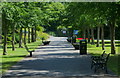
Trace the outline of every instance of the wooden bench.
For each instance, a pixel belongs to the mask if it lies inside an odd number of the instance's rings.
[[[42,41],[42,43],[45,45],[47,45],[51,42],[49,41]]]
[[[72,44],[75,49],[75,50],[79,50],[80,44],[78,43],[74,43]]]
[[[99,69],[105,70],[106,73],[108,73],[107,68],[107,62],[110,55],[110,53],[108,54],[107,55],[104,51],[103,54],[97,58],[96,59],[92,59],[92,63],[94,63],[90,65],[93,65],[91,67],[95,66],[94,67],[94,72],[95,72]]]
[[[31,52],[25,43],[24,45],[26,50],[30,53],[30,57],[32,57],[32,52],[34,52],[34,50],[31,50]]]
[[[105,51],[103,51],[103,53],[99,56],[91,56],[91,61],[92,59],[91,64],[91,70],[93,68],[94,64],[94,60],[96,60],[96,61],[103,57],[105,53]]]

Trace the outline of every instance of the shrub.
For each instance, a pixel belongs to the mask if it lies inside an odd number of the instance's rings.
[[[50,36],[46,33],[45,33],[38,31],[37,34],[37,39],[41,40],[44,39],[42,40],[47,40],[49,37]]]

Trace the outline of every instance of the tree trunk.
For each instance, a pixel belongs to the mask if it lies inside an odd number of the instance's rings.
[[[83,37],[85,40],[86,36],[86,29],[84,29],[83,32]]]
[[[31,42],[34,42],[34,28],[32,26],[31,31]]]
[[[15,29],[16,23],[13,27],[12,25],[12,51],[16,50],[15,49],[15,45],[14,47],[15,43]]]
[[[26,26],[24,29],[24,45],[26,45]]]
[[[2,17],[1,19],[2,15],[0,12],[0,22],[1,20],[0,25],[0,31],[1,29],[0,36],[0,44],[2,44]]]
[[[110,25],[110,29],[111,37],[111,54],[115,54],[116,53],[115,46],[115,40],[114,42],[115,38],[115,21],[112,21]]]
[[[88,43],[90,43],[90,31],[88,27],[87,31],[88,35]]]
[[[36,25],[35,28],[35,42],[37,37]]]
[[[4,38],[3,51],[3,55],[6,55],[7,53],[7,29],[5,27],[3,31],[4,33]]]
[[[98,25],[97,30],[97,43],[96,47],[99,47],[99,43],[100,33],[100,27]]]
[[[94,45],[95,44],[94,41],[94,29],[92,27],[91,32],[92,40],[91,44]]]
[[[3,55],[6,55],[7,53],[7,30],[8,29],[4,28],[4,40],[3,51]]]
[[[3,55],[6,55],[7,53],[7,31],[8,27],[7,29],[7,23],[4,22],[7,22],[5,18],[5,16],[2,12],[2,25],[4,38],[3,47]]]
[[[101,34],[102,46],[102,50],[105,50],[104,46],[105,48],[104,37],[104,24],[101,28]]]
[[[22,33],[23,35],[22,31],[22,27],[20,28],[20,32],[19,43],[19,48],[23,48],[22,45]]]
[[[28,26],[28,43],[30,43],[30,28]]]

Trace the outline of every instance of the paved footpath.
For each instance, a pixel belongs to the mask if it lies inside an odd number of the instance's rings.
[[[90,76],[104,76],[106,74],[95,74],[90,68],[91,59],[89,58],[92,57],[88,54],[89,55],[79,55],[79,50],[74,50],[73,46],[69,43],[66,41],[66,37],[50,37],[49,41],[50,40],[51,41],[49,45],[41,46],[38,47],[33,53],[33,57],[27,57],[21,61],[19,62],[7,71],[6,74],[3,75],[3,78],[34,78],[49,77],[53,78],[54,77],[68,77],[72,76],[72,78],[76,77],[79,78],[85,77],[89,76],[89,78],[94,78]],[[111,75],[113,74],[109,74],[109,76]],[[104,77],[100,77],[102,78]]]

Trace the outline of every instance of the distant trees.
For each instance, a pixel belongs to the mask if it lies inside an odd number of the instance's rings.
[[[91,32],[92,44],[94,44],[94,33],[93,35],[94,30],[92,30],[96,27],[98,28],[97,41],[97,48],[99,45],[99,37],[100,39],[99,35],[100,29],[101,27],[101,32],[102,44],[102,48],[104,51],[104,26],[106,25],[110,27],[111,39],[111,53],[114,54],[115,54],[115,41],[114,43],[115,37],[115,31],[116,23],[117,21],[115,20],[118,20],[120,15],[119,14],[120,6],[119,8],[119,3],[96,3],[98,2],[92,3],[87,2],[85,3],[69,3],[69,6],[67,7],[67,11],[69,15],[68,20],[69,21],[73,19],[74,17],[74,20],[70,23],[74,23],[74,26],[76,23],[79,28],[77,29],[81,29],[82,32],[84,28],[85,29],[87,25],[87,27],[87,31],[90,32],[89,30],[91,29]],[[82,19],[81,21],[80,18],[82,17],[84,16],[85,19],[87,17],[87,19],[90,19],[88,20]],[[86,24],[83,23],[85,22],[89,23],[86,25]],[[90,33],[87,34],[89,34],[88,37],[89,38]],[[88,18],[88,15],[90,17]],[[82,24],[84,25],[81,25]]]

